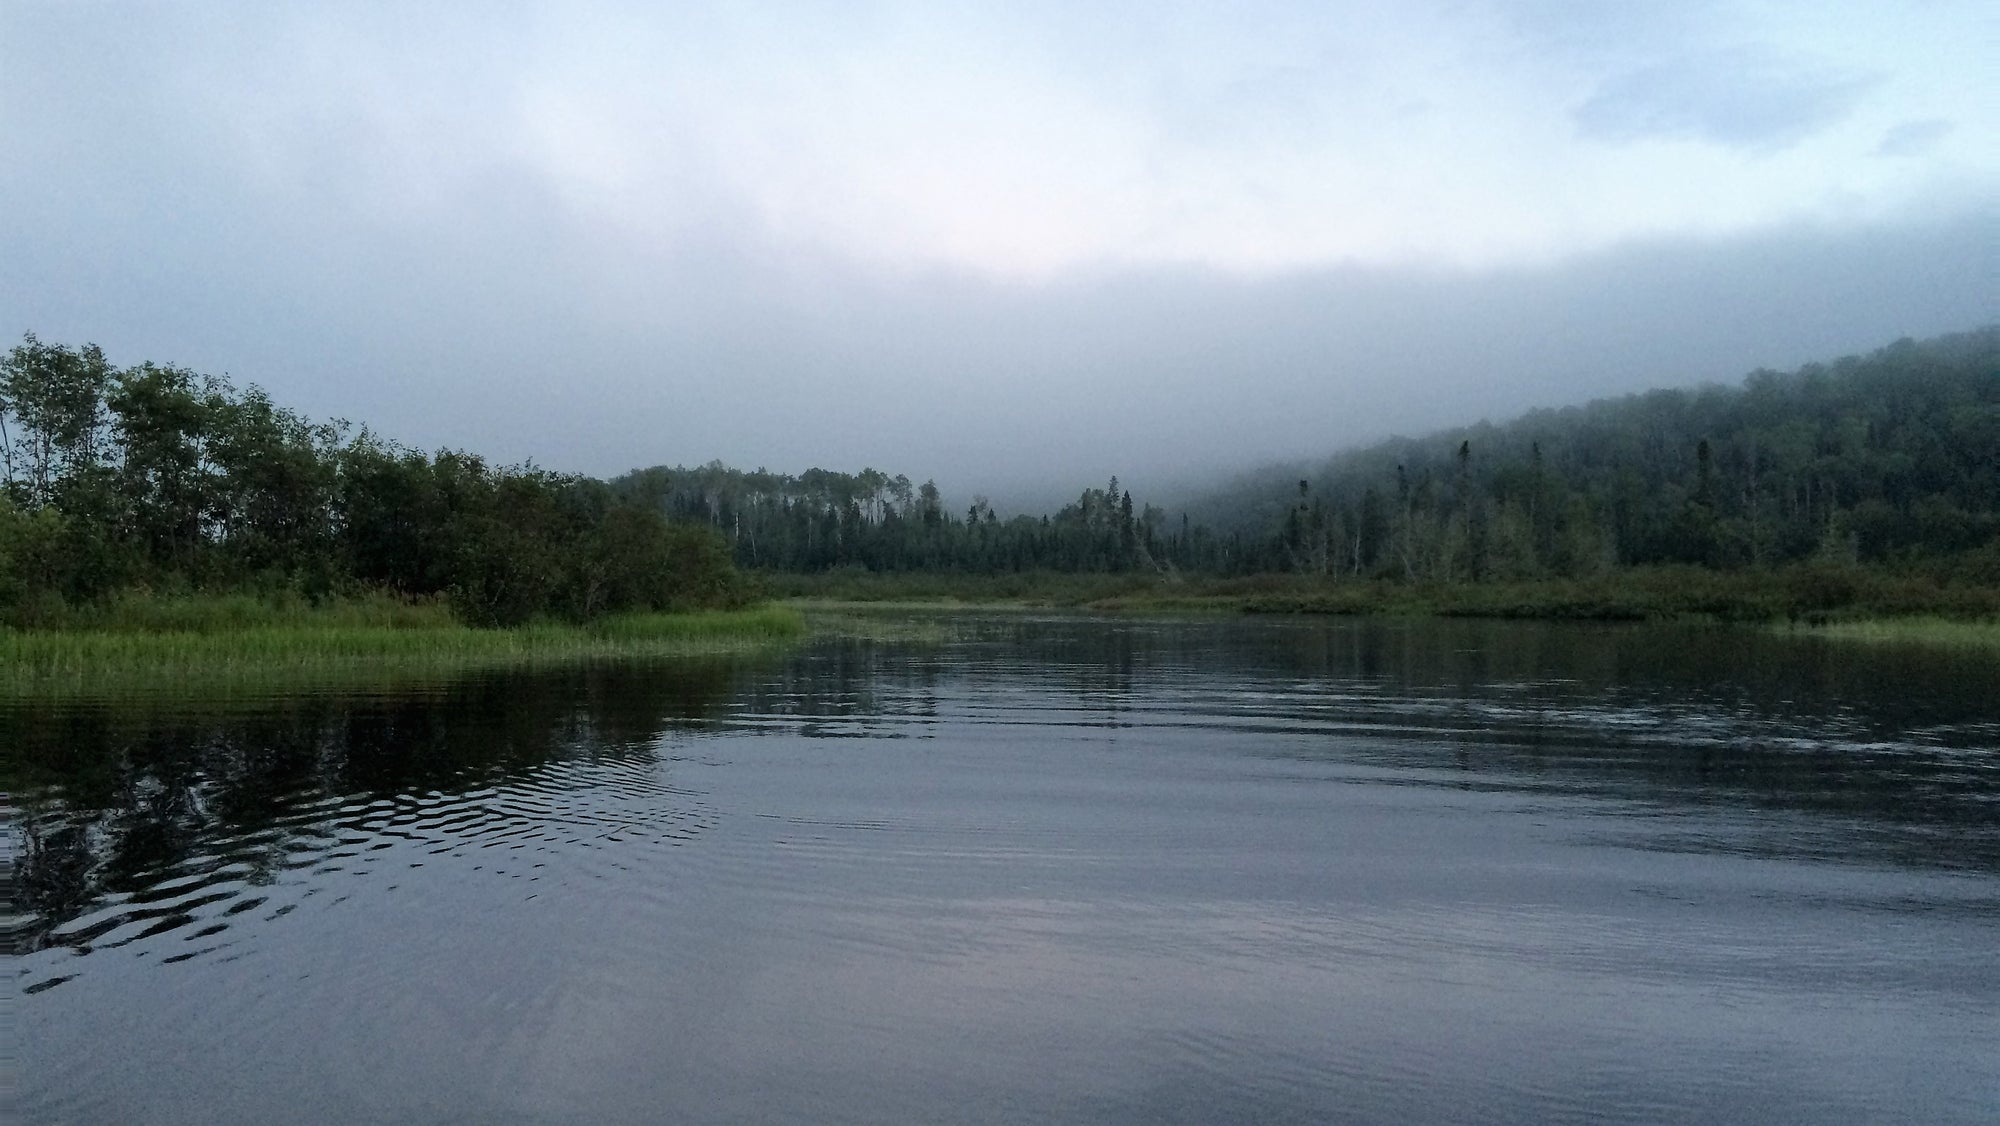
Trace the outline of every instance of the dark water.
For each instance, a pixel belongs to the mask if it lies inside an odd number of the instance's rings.
[[[1128,622],[997,616],[955,620],[943,645],[832,642],[758,664],[608,667],[471,680],[398,695],[317,693],[263,702],[65,705],[0,711],[14,793],[16,996],[10,1002],[18,1118],[31,1123],[1261,1122],[1990,1122],[2000,1118],[2000,662],[1840,648],[1744,632],[1458,623]]]

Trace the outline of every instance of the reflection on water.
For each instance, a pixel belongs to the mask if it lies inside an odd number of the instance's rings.
[[[685,663],[670,668],[592,667],[525,677],[485,677],[403,697],[314,696],[218,713],[196,703],[162,711],[157,704],[21,707],[0,713],[0,742],[12,747],[27,786],[17,794],[15,868],[16,950],[117,948],[164,936],[215,940],[161,959],[171,963],[228,947],[223,934],[246,912],[270,922],[298,908],[297,898],[337,890],[334,875],[378,873],[392,844],[446,862],[481,859],[469,868],[535,881],[553,852],[571,858],[616,844],[624,865],[637,845],[681,841],[700,831],[708,816],[697,801],[664,781],[655,744],[670,729],[695,725],[718,707],[735,679],[729,666]],[[62,979],[28,983],[30,993]]]
[[[833,641],[762,664],[644,664],[487,676],[407,694],[310,694],[249,704],[101,702],[0,709],[9,766],[25,1107],[30,1121],[1225,1121],[1980,1120],[1999,1108],[2000,964],[2000,668],[1991,657],[1850,648],[1733,629],[1347,621],[1160,622],[1017,615],[954,619],[941,646]]]

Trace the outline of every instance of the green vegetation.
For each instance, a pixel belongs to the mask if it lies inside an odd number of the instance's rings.
[[[0,629],[0,695],[125,694],[150,691],[283,689],[317,684],[403,680],[489,667],[613,658],[700,656],[741,653],[797,639],[806,631],[803,615],[787,607],[767,606],[752,609],[610,615],[582,623],[546,621],[508,628],[470,628],[455,621],[444,604],[408,605],[381,598],[309,607],[295,598],[268,604],[237,596],[164,600],[127,598],[90,612],[62,629]]]
[[[890,576],[863,574],[770,577],[772,592],[803,600],[932,607],[965,604],[1065,607],[1117,612],[1309,613],[1615,620],[1823,621],[1854,616],[1933,615],[1964,620],[2000,616],[2000,587],[1955,583],[1849,565],[1810,563],[1781,568],[1727,572],[1687,565],[1626,568],[1585,578],[1445,583],[1288,574],[1194,578],[1135,575]]]
[[[1174,518],[1110,481],[1049,516],[1000,518],[982,497],[954,516],[934,484],[886,474],[653,467],[606,482],[531,467],[492,468],[470,453],[411,451],[341,424],[311,424],[250,390],[172,367],[112,368],[93,346],[74,350],[28,338],[0,363],[0,621],[13,681],[58,678],[65,669],[510,659],[716,642],[755,618],[661,616],[664,612],[743,607],[757,590],[800,601],[845,632],[825,602],[1057,606],[1119,611],[1279,612],[1809,622],[1921,616],[1964,622],[2000,617],[2000,327],[1781,373],[1756,372],[1739,388],[1659,391],[1350,451],[1313,470],[1244,480]]]
[[[1660,391],[1369,447],[1335,457],[1316,471],[1281,470],[1237,483],[1176,515],[1137,502],[1113,480],[1051,516],[1000,519],[981,498],[960,518],[945,510],[935,487],[878,472],[744,473],[721,465],[643,470],[612,481],[612,489],[684,520],[717,528],[740,566],[756,568],[772,593],[793,598],[1093,607],[1646,619],[1693,616],[1753,621],[1875,614],[1990,615],[2000,597],[2000,327],[1781,373],[1756,372],[1739,388]]]
[[[1922,617],[1842,621],[1794,627],[1796,633],[1843,642],[1992,650],[2000,653],[2000,617],[1977,620],[1959,620],[1928,616]]]
[[[1314,470],[1272,472],[1222,491],[1194,507],[1194,517],[1243,540],[1244,551],[1231,568],[1445,583],[1588,577],[1623,568],[1683,564],[1731,573],[1821,561],[1857,564],[1985,586],[2000,585],[2000,326],[1919,343],[1906,340],[1874,353],[1788,373],[1754,372],[1740,386],[1658,391],[1380,444],[1337,456]]]
[[[962,519],[947,511],[934,481],[915,487],[907,476],[891,477],[870,467],[852,475],[816,468],[799,475],[735,470],[718,462],[698,467],[656,467],[635,471],[609,482],[618,495],[660,510],[679,523],[704,524],[726,536],[738,566],[769,572],[806,575],[835,569],[894,574],[1012,574],[1037,571],[1090,574],[1152,572],[1171,565],[1161,554],[1166,513],[1150,505],[1136,508],[1132,494],[1113,477],[1105,488],[1085,488],[1073,503],[1046,517],[1021,515],[1002,521],[984,496],[975,497]]]
[[[30,334],[0,367],[0,695],[269,686],[427,674],[495,664],[738,651],[801,635],[801,615],[781,608],[743,609],[751,590],[713,531],[670,523],[657,508],[630,503],[599,481],[526,467],[501,469],[463,452],[418,453],[335,424],[315,425],[275,405],[259,390],[153,363],[115,370],[97,349],[43,344]]]
[[[1589,577],[1463,583],[1325,580],[1309,576],[1288,576],[1217,583],[1190,597],[1160,596],[1132,600],[1128,605],[1205,605],[1246,611],[1597,620],[1820,621],[1847,615],[1949,614],[1971,616],[2000,614],[2000,589],[1937,584],[1867,569],[1809,565],[1760,571],[1722,572],[1683,565],[1630,568]]]
[[[406,601],[444,601],[457,621],[473,626],[518,626],[544,618],[582,624],[610,614],[742,606],[750,594],[719,536],[705,528],[670,523],[657,507],[628,501],[600,481],[527,467],[496,468],[462,451],[424,454],[335,423],[315,424],[273,404],[263,392],[167,365],[114,369],[98,349],[45,344],[30,335],[0,362],[0,621],[21,628],[87,626],[100,607],[131,591],[272,596],[294,593],[316,603],[385,594]]]
[[[725,536],[737,565],[774,575],[858,571],[879,575],[1031,576],[1028,587],[1049,588],[1046,574],[1244,576],[1276,573],[1442,585],[1588,578],[1628,568],[1686,565],[1730,573],[1822,562],[1856,564],[1986,586],[2000,585],[2000,328],[1990,328],[1782,373],[1753,372],[1740,387],[1657,391],[1376,445],[1337,456],[1316,469],[1281,468],[1222,488],[1171,516],[1111,482],[1049,516],[1002,519],[979,497],[961,517],[947,510],[936,487],[869,468],[853,474],[817,469],[794,475],[708,465],[637,470],[610,483],[617,493]]]

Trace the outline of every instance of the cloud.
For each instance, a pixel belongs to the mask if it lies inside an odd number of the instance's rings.
[[[1845,118],[1880,80],[1876,75],[1826,68],[1790,60],[1766,48],[1747,47],[1691,55],[1607,78],[1572,114],[1579,131],[1586,136],[1618,145],[1658,137],[1693,137],[1731,148],[1767,153],[1784,149]]]
[[[1943,119],[1933,119],[1903,122],[1885,131],[1875,151],[1879,156],[1904,157],[1919,155],[1929,150],[1945,137],[1954,131],[1954,123]]]
[[[186,226],[211,207],[232,217],[272,209],[328,247],[383,238],[510,242],[581,230],[673,260],[689,245],[734,239],[920,273],[940,268],[1037,285],[1080,271],[1205,266],[1255,277],[1346,264],[1493,268],[1589,254],[1637,236],[1747,232],[1808,218],[1881,219],[1948,176],[1992,178],[1994,161],[1961,136],[1921,159],[1860,161],[1891,123],[1939,117],[1982,88],[1984,70],[1950,52],[1950,27],[1844,13],[1838,21],[1744,22],[1745,6],[1449,2],[1345,6],[1268,0],[1247,8],[1035,5],[975,10],[887,1],[848,14],[527,4],[492,14],[482,5],[303,8],[216,0],[211,6],[142,8],[112,21],[95,5],[0,7],[0,40],[37,44],[0,73],[0,124],[15,160],[0,163],[0,250],[8,221],[80,228],[86,248],[132,213]],[[1602,144],[1665,134],[1720,141],[1703,145]],[[511,214],[538,198],[554,213],[517,223]],[[1726,42],[1785,43],[1778,48],[1718,50]],[[117,84],[76,81],[90,72],[120,74]]]
[[[413,442],[602,473],[660,460],[884,467],[990,492],[1324,451],[1344,441],[1677,379],[1725,377],[1966,325],[1990,313],[1990,207],[1997,166],[1980,123],[1958,111],[1991,83],[1960,22],[1788,15],[1790,30],[1740,22],[1749,5],[1526,4],[1511,22],[1478,3],[1331,6],[1272,0],[1245,8],[1024,4],[974,10],[886,1],[860,12],[658,9],[636,4],[293,6],[218,1],[195,6],[0,5],[0,41],[32,44],[0,70],[0,334],[103,344],[117,361],[166,360],[256,381],[311,415],[346,415]],[[1601,143],[1665,134],[1705,144]],[[1924,124],[1959,117],[1949,138]]]

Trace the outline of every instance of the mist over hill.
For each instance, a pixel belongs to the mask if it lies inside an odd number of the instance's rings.
[[[1780,373],[1759,369],[1738,385],[1663,389],[1373,444],[1307,466],[1279,465],[1236,479],[1184,504],[1158,504],[1118,482],[1086,486],[1043,514],[1003,511],[977,493],[962,507],[933,483],[877,470],[742,471],[720,463],[636,470],[611,482],[614,490],[678,521],[707,524],[729,540],[739,565],[767,570],[1002,573],[1034,570],[1235,574],[1283,572],[1415,580],[1470,581],[1585,576],[1628,565],[1687,564],[1725,570],[1819,559],[1889,565],[1965,557],[1982,575],[2000,531],[2000,327],[1989,327]]]
[[[1620,564],[1693,563],[1726,568],[1829,556],[1854,561],[1890,563],[1990,548],[2000,534],[2000,326],[1918,341],[1904,339],[1869,354],[1778,372],[1758,369],[1737,385],[1649,391],[1366,445],[1314,463],[1275,464],[1173,508],[1221,536],[1259,543],[1258,565],[1270,569],[1434,577],[1488,577],[1585,572]]]

